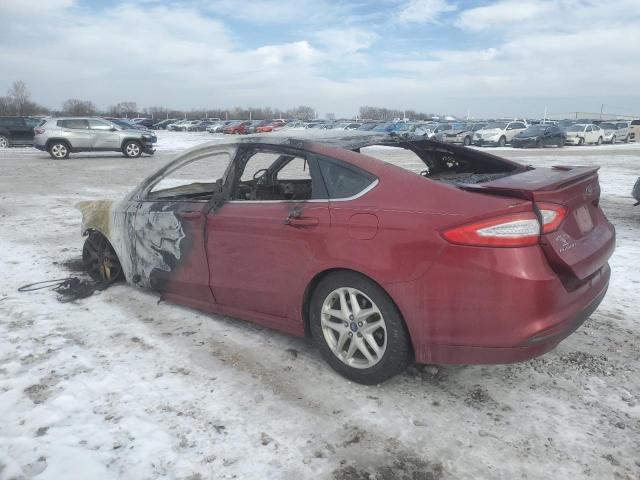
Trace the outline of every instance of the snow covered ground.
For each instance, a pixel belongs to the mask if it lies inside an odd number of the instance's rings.
[[[366,387],[350,383],[331,371],[307,342],[226,317],[210,315],[160,301],[156,294],[119,285],[72,303],[59,303],[51,290],[17,293],[19,285],[76,274],[82,243],[79,230],[80,216],[73,206],[78,200],[117,198],[184,148],[220,136],[203,133],[160,132],[157,155],[130,161],[117,154],[72,155],[69,161],[53,161],[44,153],[25,148],[0,149],[0,479],[269,479],[426,479],[479,478],[574,479],[640,479],[640,207],[633,207],[629,192],[640,171],[640,144],[538,150],[489,149],[494,153],[535,165],[576,164],[601,166],[602,206],[618,231],[618,247],[611,261],[613,276],[607,297],[592,318],[553,352],[529,362],[504,366],[416,367],[380,386]],[[374,153],[403,163],[412,161],[398,152],[379,149]]]

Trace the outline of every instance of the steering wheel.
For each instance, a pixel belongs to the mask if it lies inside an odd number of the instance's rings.
[[[254,180],[259,184],[265,184],[266,176],[267,172],[268,174],[268,170],[267,168],[263,168],[256,171],[253,175],[253,180]]]

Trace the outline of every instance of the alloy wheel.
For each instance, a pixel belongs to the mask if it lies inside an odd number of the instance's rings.
[[[63,144],[56,144],[51,147],[51,152],[54,157],[59,159],[67,157],[68,151],[67,147]]]
[[[122,269],[116,254],[113,248],[105,237],[99,234],[94,233],[89,236],[85,242],[83,250],[83,261],[88,272],[94,279],[107,283],[111,283],[117,281],[120,277],[122,273]]]
[[[125,149],[127,156],[132,157],[136,157],[140,155],[140,146],[136,143],[128,143]]]
[[[322,305],[321,318],[321,326],[325,341],[334,355],[345,364],[353,368],[364,369],[374,366],[383,358],[387,345],[387,333],[386,324],[379,308],[368,296],[358,289],[346,287],[342,287],[333,291],[327,296]]]
[[[2,136],[0,136],[0,148],[7,148],[8,146],[8,140],[6,137]]]

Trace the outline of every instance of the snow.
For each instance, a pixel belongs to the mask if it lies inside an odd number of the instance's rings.
[[[16,292],[22,284],[71,275],[81,250],[80,215],[72,206],[80,200],[118,198],[181,150],[221,135],[160,131],[157,155],[130,160],[116,154],[73,155],[69,161],[56,161],[30,148],[0,150],[0,416],[0,479],[193,479],[528,478],[640,478],[640,360],[639,301],[640,207],[633,207],[630,191],[640,172],[640,144],[536,150],[486,149],[530,165],[601,165],[602,207],[617,229],[617,249],[611,261],[613,276],[606,299],[588,322],[552,352],[536,360],[512,365],[453,367],[414,367],[381,386],[367,387],[349,383],[330,370],[310,343],[227,317],[208,314],[160,301],[156,294],[120,284],[75,303],[59,303],[52,291]],[[408,163],[412,161],[380,148],[376,155]]]

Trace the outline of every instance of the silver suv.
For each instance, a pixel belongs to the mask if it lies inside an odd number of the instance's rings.
[[[130,129],[101,118],[85,117],[74,117],[72,118],[51,118],[34,130],[34,146],[40,150],[48,152],[55,159],[65,159],[73,152],[104,151],[118,151],[131,158],[139,157],[143,152],[151,155],[155,152],[153,145],[158,139],[151,131]]]

